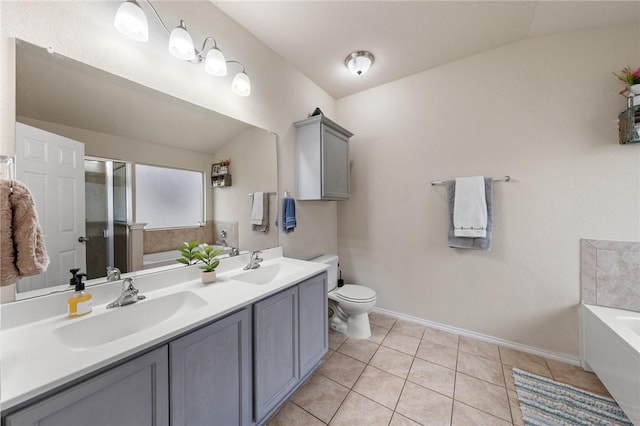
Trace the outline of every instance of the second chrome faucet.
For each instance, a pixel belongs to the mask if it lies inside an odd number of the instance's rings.
[[[243,268],[245,270],[256,269],[260,267],[260,264],[263,260],[264,259],[258,256],[263,252],[259,251],[253,251],[255,252],[251,252],[250,259],[249,263]]]

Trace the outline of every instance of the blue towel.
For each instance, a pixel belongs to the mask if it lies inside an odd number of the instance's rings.
[[[493,216],[493,200],[492,187],[493,181],[490,177],[485,179],[485,196],[487,207],[487,217],[486,238],[477,237],[473,238],[463,237],[456,237],[454,234],[453,213],[455,197],[455,180],[446,182],[448,197],[449,219],[448,242],[449,247],[456,248],[474,249],[490,251],[492,246]]]
[[[283,201],[283,229],[285,233],[293,232],[296,226],[297,226],[295,208],[295,199],[287,197]]]

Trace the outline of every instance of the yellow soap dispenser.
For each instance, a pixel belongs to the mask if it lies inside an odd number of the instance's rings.
[[[73,276],[69,283],[75,284],[75,291],[72,296],[68,300],[68,318],[74,318],[88,314],[92,311],[92,295],[85,291],[85,283],[81,280],[88,275],[83,273],[77,274],[79,270],[75,269],[71,271]]]

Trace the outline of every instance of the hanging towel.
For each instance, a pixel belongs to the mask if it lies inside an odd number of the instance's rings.
[[[20,278],[39,274],[45,272],[49,264],[49,258],[47,254],[43,236],[38,219],[34,201],[27,187],[19,182],[13,180],[13,192],[11,192],[11,182],[4,180],[0,182],[0,247],[1,251],[0,264],[0,286],[5,286],[16,283]]]
[[[262,225],[264,218],[264,192],[253,192],[252,202],[251,225]]]
[[[253,196],[253,203],[251,220],[252,230],[258,232],[268,232],[269,228],[269,204],[268,193],[262,192],[255,192]]]
[[[283,199],[283,220],[282,218],[283,225],[283,229],[285,233],[293,232],[297,224],[296,220],[295,203],[295,199],[288,197]]]
[[[453,248],[463,248],[483,250],[491,251],[492,243],[493,217],[492,204],[492,188],[493,180],[490,178],[484,178],[484,189],[487,213],[486,234],[484,238],[480,237],[459,237],[455,236],[454,227],[454,209],[456,189],[456,181],[446,181],[448,199],[449,218],[448,241],[448,245]]]
[[[487,215],[487,208],[485,192],[484,178],[480,176],[474,177],[455,178],[455,185],[456,189],[455,193],[453,218],[454,228],[454,236],[459,237],[482,238],[486,237]]]

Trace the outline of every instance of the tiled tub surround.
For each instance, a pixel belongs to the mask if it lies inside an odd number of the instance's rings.
[[[216,241],[215,226],[213,221],[207,221],[204,227],[181,228],[156,230],[144,230],[144,254],[155,253],[174,250],[178,247],[182,245],[183,242],[196,240],[212,244]]]
[[[324,363],[308,381],[296,392],[270,422],[269,426],[370,425],[506,425],[523,425],[511,369],[515,367],[596,393],[609,396],[607,391],[595,375],[584,371],[579,367],[402,320],[373,311],[370,315],[372,335],[368,340],[353,340],[332,331],[329,336],[329,353],[325,356]]]
[[[640,242],[627,242],[585,239],[581,239],[581,273],[582,303],[640,312]]]

